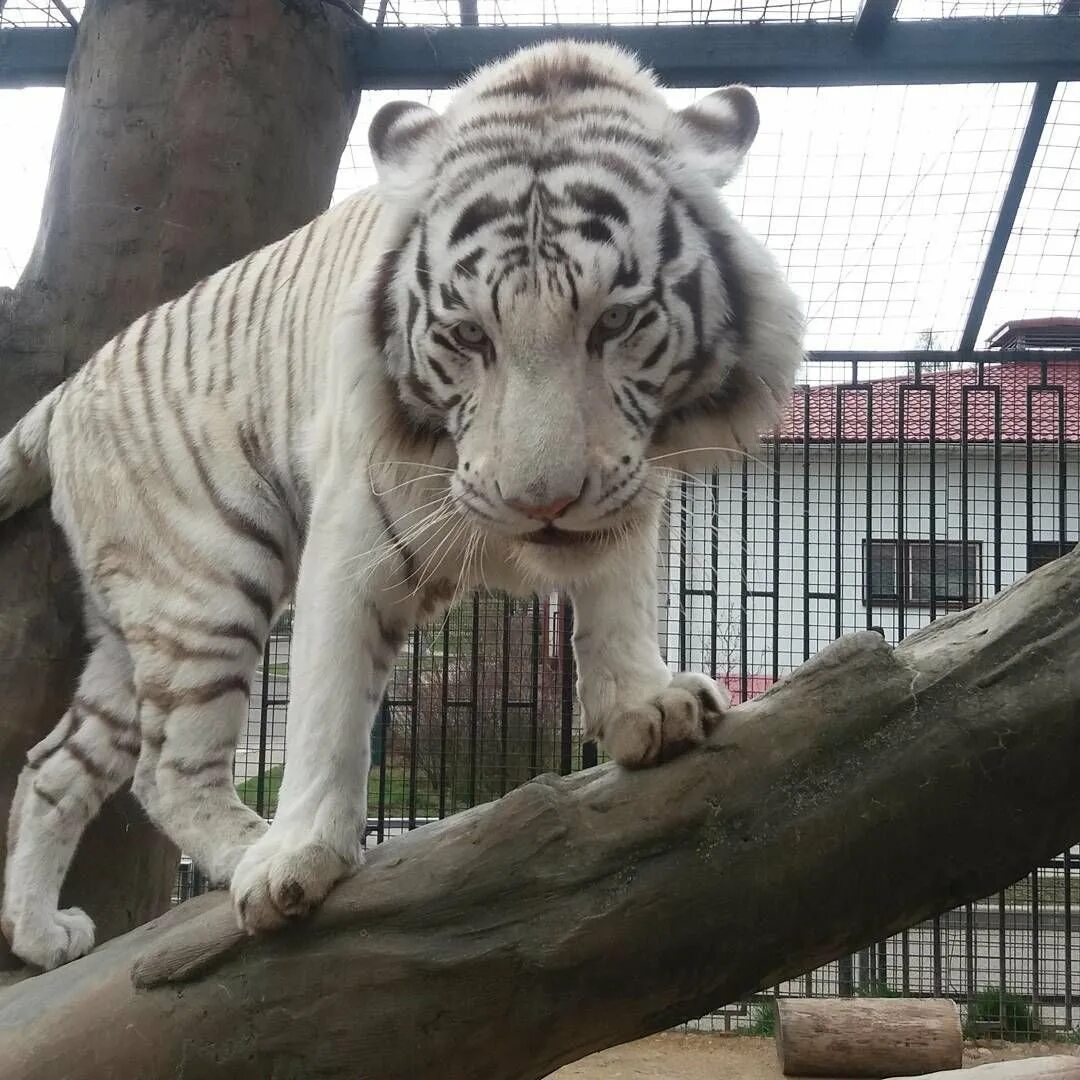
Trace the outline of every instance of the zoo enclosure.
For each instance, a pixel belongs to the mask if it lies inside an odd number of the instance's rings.
[[[672,87],[691,88],[742,79],[771,97],[759,143],[728,196],[739,215],[778,255],[810,308],[810,355],[790,413],[759,456],[680,483],[670,505],[661,565],[662,642],[670,663],[721,677],[737,699],[755,695],[841,632],[874,626],[893,642],[931,618],[990,595],[1078,538],[1078,355],[1075,337],[1036,349],[1018,326],[990,351],[976,348],[998,324],[1027,316],[1074,315],[1080,308],[1080,26],[1076,3],[964,0],[947,6],[911,0],[716,3],[390,2],[363,5],[353,41],[356,79],[365,91],[358,131],[388,89],[438,92],[472,67],[538,36],[571,32],[616,38],[643,55]],[[582,743],[574,698],[569,607],[556,596],[521,602],[472,597],[442,622],[414,633],[399,664],[375,733],[370,843],[489,798],[542,770],[568,771],[595,762],[595,748]],[[1017,1035],[1035,1007],[1047,1029],[1074,1031],[1076,854],[1070,853],[995,897],[947,914],[779,988],[779,993],[951,993],[965,1003],[973,1023],[1009,1028]],[[0,86],[61,85],[82,5],[43,0],[0,0]],[[283,625],[268,646],[236,765],[239,790],[261,813],[272,814],[283,755],[288,693],[288,626]],[[949,131],[949,147],[912,165],[903,131],[928,126]],[[343,158],[339,195],[361,185],[371,172],[358,138]],[[821,115],[833,109],[857,115],[868,100],[864,123],[823,133]],[[744,1002],[701,1022],[743,1027],[753,1018]],[[875,141],[892,126],[901,134],[875,151]],[[186,869],[181,892],[200,887]],[[1019,995],[1009,1014],[1001,992]]]

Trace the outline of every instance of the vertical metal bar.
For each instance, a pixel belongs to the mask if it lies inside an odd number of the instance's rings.
[[[933,990],[936,997],[940,997],[942,993],[942,940],[940,916],[934,916],[932,923],[932,950],[933,954],[932,965]]]
[[[803,392],[803,457],[802,461],[803,499],[802,503],[803,525],[803,656],[804,661],[810,658],[811,652],[810,617],[810,432],[810,392],[807,387]]]
[[[571,646],[573,630],[573,612],[568,598],[563,597],[560,601],[560,616],[562,624],[562,643],[561,656],[562,664],[561,695],[560,772],[564,775],[569,774],[573,768],[572,752],[574,689],[574,667],[573,652]]]
[[[442,633],[443,655],[442,660],[440,724],[439,784],[438,799],[438,815],[440,819],[446,816],[448,751],[449,693],[449,674],[450,628],[452,615],[449,613],[443,624]]]
[[[541,624],[540,602],[538,597],[534,597],[532,608],[533,617],[532,622],[531,657],[530,683],[531,689],[530,718],[531,735],[530,742],[529,771],[530,776],[535,776],[539,770],[539,712],[540,678]]]
[[[261,687],[260,717],[256,791],[256,812],[263,817],[267,816],[266,770],[269,710],[269,672],[271,660],[271,651],[270,647],[273,634],[272,628],[264,645]]]
[[[1072,866],[1071,849],[1067,849],[1063,855],[1064,877],[1064,993],[1065,1027],[1066,1031],[1073,1031],[1073,1009],[1072,986],[1073,969],[1072,958]]]
[[[867,385],[867,430],[865,468],[865,538],[863,550],[862,580],[859,584],[864,591],[867,630],[874,626],[874,609],[870,578],[870,571],[874,533],[873,522],[873,471],[874,467],[873,416],[873,382]]]
[[[897,553],[896,557],[897,617],[897,641],[902,640],[905,636],[905,607],[909,582],[909,555],[906,537],[906,458],[905,449],[906,427],[906,387],[901,385],[898,390],[897,494]]]
[[[1013,228],[1056,90],[1057,84],[1053,82],[1036,83],[1030,114],[1015,159],[1011,176],[1000,206],[998,217],[976,287],[960,342],[960,351],[973,350]]]
[[[969,1007],[977,991],[976,982],[976,941],[974,923],[974,911],[973,904],[969,902],[965,905],[965,951],[966,955],[965,972],[965,980],[966,996]]]
[[[711,511],[710,518],[710,597],[711,629],[709,645],[709,663],[708,674],[714,679],[719,677],[717,641],[719,632],[719,595],[719,503],[720,499],[719,484],[719,469],[713,469],[711,473],[710,486]],[[725,671],[724,676],[730,674]]]
[[[930,420],[928,458],[929,476],[929,496],[928,519],[930,570],[930,603],[929,616],[932,622],[937,616],[937,499],[936,466],[937,461],[936,448],[936,397],[932,384],[926,391],[930,397]],[[946,575],[948,564],[948,555],[946,549]],[[948,488],[945,484],[946,500]]]
[[[1026,461],[1025,494],[1026,552],[1031,551],[1034,534],[1034,478],[1033,474],[1034,464],[1033,415],[1034,392],[1035,388],[1029,385],[1026,390],[1026,417],[1025,440]]]
[[[688,491],[689,479],[685,478],[681,481],[680,490],[679,562],[679,612],[678,616],[679,636],[678,652],[679,656],[679,670],[686,670],[688,665],[687,568],[689,545],[687,537],[688,513]]]
[[[417,793],[419,724],[421,673],[421,632],[418,627],[413,630],[412,641],[412,654],[410,658],[410,673],[412,682],[410,700],[410,739],[408,773],[408,797],[407,802],[408,826],[410,830],[415,829],[417,824]]]
[[[500,751],[499,782],[500,792],[505,795],[509,785],[508,753],[509,737],[510,662],[511,638],[511,617],[513,601],[507,596],[503,601],[502,630],[502,648],[500,710]]]
[[[1056,392],[1057,399],[1058,421],[1057,441],[1058,445],[1058,503],[1059,533],[1058,538],[1059,554],[1065,554],[1067,525],[1067,502],[1066,498],[1067,482],[1067,462],[1065,428],[1065,395],[1064,386],[1057,386],[1053,388]]]
[[[1041,965],[1040,954],[1040,923],[1041,923],[1039,874],[1037,868],[1032,871],[1030,881],[1031,933],[1031,998],[1033,1009],[1037,1012],[1039,1006]]]
[[[385,694],[379,708],[378,719],[380,747],[379,764],[379,791],[377,805],[377,825],[376,836],[378,844],[385,840],[387,785],[387,761],[386,744],[390,718],[389,706]]]
[[[1006,923],[1006,907],[1004,890],[998,894],[998,931],[999,963],[998,982],[1003,992],[1007,984],[1006,941],[1005,927]]]
[[[741,479],[740,582],[740,664],[739,673],[740,701],[746,701],[748,696],[748,635],[749,631],[748,618],[748,554],[747,545],[748,523],[748,464],[745,457],[742,462]]]
[[[994,590],[995,594],[1001,591],[1002,585],[1002,439],[1001,435],[1002,425],[1002,398],[1000,385],[994,388],[994,486],[993,490],[994,580]]]
[[[772,526],[772,569],[771,578],[772,606],[772,633],[771,648],[772,660],[770,676],[774,683],[779,677],[780,619],[780,541],[781,519],[780,510],[781,476],[780,461],[781,445],[778,440],[773,440],[770,451],[773,459]]]
[[[838,388],[835,393],[834,492],[834,547],[833,554],[834,638],[839,638],[843,635],[842,544],[843,501],[843,464],[842,460],[844,409],[844,391]]]
[[[960,458],[961,469],[960,500],[961,524],[961,566],[963,607],[968,607],[969,599],[978,599],[981,595],[981,589],[969,591],[970,574],[969,555],[969,503],[970,499],[969,480],[970,459],[969,450],[969,406],[971,386],[964,385],[961,389],[961,435]],[[969,996],[971,991],[969,981]]]
[[[475,806],[478,800],[479,728],[479,681],[480,669],[479,650],[480,628],[480,596],[474,593],[470,660],[471,668],[470,733],[469,741],[470,753],[469,776],[469,806]]]

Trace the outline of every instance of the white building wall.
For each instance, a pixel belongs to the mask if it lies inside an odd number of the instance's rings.
[[[868,464],[866,448],[799,445],[770,446],[763,460],[746,462],[744,510],[742,464],[736,463],[714,479],[706,476],[674,496],[661,554],[661,634],[669,663],[697,670],[771,677],[788,672],[839,634],[876,625],[892,643],[931,620],[930,608],[876,603],[868,608],[863,597],[863,544],[865,539],[962,540],[964,533],[963,453],[956,444],[937,444],[932,457],[927,445],[876,446]],[[966,537],[979,545],[978,581],[983,599],[1027,572],[1028,516],[1028,452],[1024,446],[1002,445],[996,474],[993,446],[975,445],[967,449]],[[1061,478],[1058,446],[1032,448],[1031,539],[1057,541],[1060,521],[1059,492],[1064,482],[1066,540],[1080,540],[1080,445],[1065,449],[1065,477]],[[746,595],[741,589],[745,548]],[[938,604],[936,616],[950,610]]]

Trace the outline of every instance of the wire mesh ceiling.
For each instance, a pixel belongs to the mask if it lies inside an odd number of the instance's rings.
[[[957,348],[1029,114],[1034,88],[1029,84],[758,89],[763,125],[744,169],[725,192],[738,216],[775,254],[804,302],[809,320],[808,346],[814,350]],[[1080,83],[1060,84],[976,343],[980,346],[998,325],[1020,317],[1075,316],[1080,306]],[[586,23],[628,25],[833,21],[853,18],[858,0],[476,0],[476,19],[482,25]],[[374,111],[389,98],[415,97],[441,107],[446,91],[368,91],[341,164],[336,199],[373,183],[374,176],[365,133]],[[1033,15],[1057,10],[1058,0],[901,0],[899,18]],[[366,19],[388,25],[459,25],[463,5],[454,0],[353,0]],[[0,0],[0,21],[6,25],[66,26],[81,14],[83,3],[45,0]],[[668,90],[673,106],[691,101],[699,91]],[[3,251],[7,278],[21,265],[19,253]]]
[[[738,216],[780,261],[809,314],[809,349],[956,349],[1027,118],[1033,88],[1023,84],[982,85],[759,89],[762,127],[744,167],[724,193]],[[978,344],[1001,322],[1023,316],[1076,315],[1080,302],[1080,83],[1060,85]],[[389,99],[413,96],[441,109],[450,92],[368,91],[340,167],[335,200],[368,186],[376,179],[366,141],[367,128],[376,110]],[[666,93],[675,107],[689,102],[699,92],[670,90]]]
[[[476,22],[483,26],[546,26],[573,23],[593,23],[625,26],[640,25],[695,25],[767,22],[845,21],[854,18],[860,4],[855,0],[653,0],[476,0]],[[902,19],[1011,16],[1051,14],[1057,11],[1057,0],[901,0],[896,17]],[[352,0],[364,18],[390,26],[453,26],[462,23],[459,0]],[[0,0],[0,26],[70,26],[80,17],[84,0]]]
[[[692,25],[769,22],[841,21],[854,19],[859,7],[858,0],[676,0],[649,2],[630,0],[480,0],[475,4],[477,25],[488,26],[555,25],[577,23],[603,23],[622,26],[675,24]],[[1054,0],[901,0],[896,18],[915,19],[966,17],[997,17],[1050,14],[1058,10]],[[461,5],[455,0],[368,0],[360,6],[366,18],[390,25],[421,26],[449,26],[461,23]]]
[[[55,27],[62,28],[76,25],[84,6],[82,0],[21,0],[0,0],[0,27]]]

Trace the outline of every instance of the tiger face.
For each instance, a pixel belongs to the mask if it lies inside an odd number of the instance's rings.
[[[401,241],[383,263],[372,308],[396,400],[411,422],[452,438],[457,458],[451,489],[459,510],[479,528],[522,544],[524,548],[593,547],[652,516],[666,488],[667,469],[682,453],[704,447],[710,456],[752,438],[785,396],[801,355],[801,318],[776,269],[722,208],[714,189],[732,174],[754,138],[759,120],[754,99],[743,87],[728,87],[677,113],[670,110],[651,77],[628,56],[610,47],[558,42],[519,53],[515,61],[473,78],[441,117],[423,106],[395,102],[378,112],[369,135],[385,199],[399,213]]]

